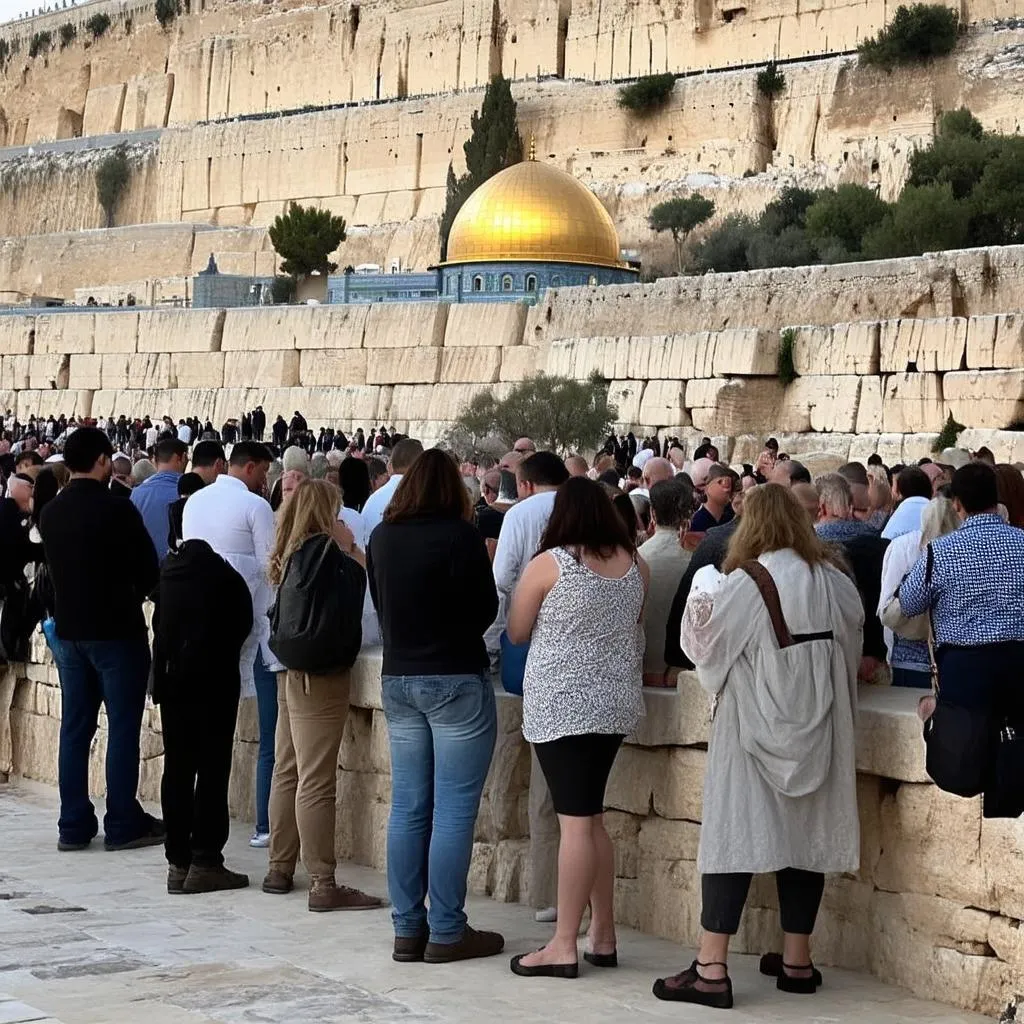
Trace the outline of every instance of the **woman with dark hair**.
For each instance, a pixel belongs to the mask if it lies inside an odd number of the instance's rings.
[[[360,512],[371,492],[369,467],[364,459],[352,457],[347,457],[338,466],[339,484],[344,496],[344,508]]]
[[[574,978],[578,973],[577,934],[588,902],[592,911],[586,960],[597,967],[617,966],[614,908],[614,849],[603,824],[604,790],[620,745],[645,713],[642,694],[643,610],[649,579],[649,569],[635,551],[635,530],[629,530],[601,484],[576,476],[561,485],[537,556],[529,563],[515,592],[506,629],[513,643],[530,643],[523,685],[523,735],[533,746],[547,782],[560,828],[557,923],[554,938],[539,951],[513,958],[511,968],[517,975]]]
[[[468,925],[464,908],[476,817],[496,738],[496,703],[483,636],[497,614],[498,600],[486,545],[473,524],[468,493],[454,461],[445,452],[434,449],[421,453],[403,475],[379,526],[372,532],[367,549],[368,581],[383,633],[382,702],[390,737],[392,794],[387,847],[387,874],[395,936],[393,958],[400,962],[444,963],[501,953],[505,941],[498,933],[477,931]]]
[[[1024,476],[1015,466],[1008,464],[999,464],[994,467],[997,479],[997,487],[999,502],[1007,509],[1007,522],[1011,525],[1017,527],[1024,527]]]

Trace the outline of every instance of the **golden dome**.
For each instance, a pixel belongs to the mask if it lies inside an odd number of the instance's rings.
[[[499,172],[474,191],[459,211],[450,230],[447,253],[447,263],[506,261],[553,261],[615,267],[621,266],[617,233],[610,216],[596,196],[573,176],[551,165],[533,160],[526,160]]]

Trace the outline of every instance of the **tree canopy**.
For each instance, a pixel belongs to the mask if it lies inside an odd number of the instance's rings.
[[[635,113],[644,114],[657,110],[667,102],[675,86],[675,75],[671,73],[665,73],[645,76],[630,84],[620,88],[618,95],[618,105]]]
[[[493,449],[507,451],[518,437],[530,436],[540,448],[550,449],[562,455],[598,447],[606,437],[617,414],[616,408],[608,403],[608,384],[596,373],[585,381],[541,374],[515,384],[505,398],[499,399],[490,390],[479,393],[454,423],[448,438],[455,448],[468,447],[478,451]]]
[[[669,231],[675,244],[678,272],[683,272],[682,245],[685,238],[692,230],[712,217],[715,209],[714,203],[699,193],[695,193],[687,197],[674,198],[658,204],[652,209],[648,219],[650,229],[657,233]]]
[[[941,3],[898,6],[891,22],[873,38],[864,41],[858,49],[860,63],[891,69],[900,64],[918,63],[951,53],[956,45],[959,28],[959,14]]]
[[[346,224],[344,219],[318,207],[304,207],[292,201],[285,215],[278,215],[269,230],[270,238],[276,252],[282,259],[281,270],[286,274],[296,277],[303,277],[315,273],[326,275],[337,269],[337,265],[327,258],[346,238]]]
[[[467,173],[457,178],[451,165],[448,170],[445,207],[440,225],[441,260],[446,260],[448,237],[453,223],[458,212],[471,193],[496,173],[522,160],[522,141],[518,128],[516,103],[512,96],[509,80],[496,74],[487,86],[480,111],[473,114],[471,120],[471,134],[463,146],[466,161]]]

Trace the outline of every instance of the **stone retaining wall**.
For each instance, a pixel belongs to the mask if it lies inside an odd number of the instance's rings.
[[[1020,990],[1024,968],[1024,883],[1019,872],[1024,846],[1024,821],[983,820],[979,800],[961,800],[940,792],[927,779],[913,692],[862,686],[857,759],[862,843],[860,871],[829,879],[814,943],[818,963],[866,971],[927,997],[994,1016]],[[648,716],[622,749],[608,788],[606,821],[615,841],[617,913],[621,923],[692,946],[699,932],[700,885],[696,865],[708,720],[707,700],[692,674],[683,674],[676,691],[645,690]],[[387,731],[380,702],[380,654],[361,655],[354,670],[350,713],[339,758],[338,850],[340,857],[383,868],[390,789]],[[470,883],[474,892],[513,902],[526,899],[528,750],[520,734],[521,702],[502,693],[498,699],[499,734],[478,820]],[[54,783],[61,700],[55,670],[38,640],[31,663],[18,670],[11,715],[14,768],[19,774]],[[772,879],[757,878],[734,948],[739,953],[781,948]],[[254,701],[245,701],[240,716],[230,794],[233,815],[252,819],[257,731]],[[148,707],[143,725],[141,794],[145,800],[158,801],[162,755],[158,710]],[[104,723],[94,744],[90,778],[94,793],[103,793]]]

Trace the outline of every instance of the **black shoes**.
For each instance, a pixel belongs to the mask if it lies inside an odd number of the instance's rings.
[[[429,935],[424,934],[419,936],[405,937],[396,936],[394,940],[393,955],[393,960],[400,963],[423,962]]]
[[[553,978],[574,979],[578,977],[578,963],[564,964],[548,964],[532,966],[526,966],[521,963],[523,957],[530,954],[521,954],[512,958],[510,968],[513,973],[522,977],[546,977]]]
[[[144,830],[140,835],[130,841],[119,843],[112,843],[105,839],[104,844],[105,851],[116,852],[143,848],[160,845],[165,841],[166,830],[162,821],[146,814]]]
[[[605,968],[613,968],[618,967],[617,950],[609,954],[604,954],[588,952],[583,953],[585,961],[596,967]]]
[[[91,839],[77,842],[69,841],[59,838],[57,845],[58,852],[78,852],[86,850],[91,844]]]
[[[500,954],[504,947],[504,937],[497,932],[478,931],[467,925],[462,936],[457,943],[440,943],[428,942],[424,948],[423,961],[429,964],[441,964],[470,959],[487,957]]]
[[[721,1009],[731,1009],[733,1005],[733,994],[731,980],[727,975],[721,979],[707,979],[699,973],[698,967],[727,966],[720,963],[699,963],[696,959],[689,968],[672,977],[656,980],[653,987],[653,993],[659,1000],[686,1002]]]
[[[777,953],[767,953],[760,958],[759,969],[761,974],[777,978],[777,989],[793,994],[813,994],[823,982],[822,974],[811,964],[797,966],[789,964],[784,964],[782,955]],[[795,977],[785,971],[793,971],[811,969],[811,974],[806,977]]]

